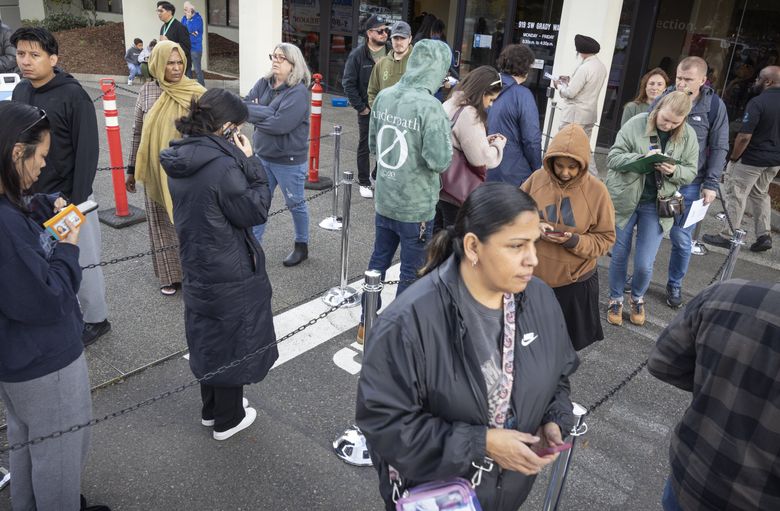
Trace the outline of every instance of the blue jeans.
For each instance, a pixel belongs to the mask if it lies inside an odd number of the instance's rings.
[[[628,261],[631,251],[634,226],[637,227],[636,247],[634,257],[634,263],[631,295],[635,302],[643,297],[650,285],[653,269],[653,263],[663,237],[663,231],[660,225],[655,202],[639,204],[623,228],[616,226],[616,240],[612,250],[612,256],[609,268],[609,278],[610,300],[623,301],[623,292],[627,276]]]
[[[696,224],[690,226],[686,229],[682,228],[687,218],[688,211],[690,210],[692,202],[701,199],[701,184],[690,184],[681,187],[679,190],[683,196],[685,204],[686,213],[676,220],[670,232],[670,238],[672,245],[668,270],[668,286],[679,289],[687,271],[691,255],[692,234]]]
[[[420,235],[421,223],[397,221],[375,213],[375,237],[374,248],[367,268],[380,271],[382,280],[386,279],[385,274],[390,265],[400,243],[401,251],[400,282],[397,288],[396,296],[405,290],[416,277],[416,273],[425,264],[425,249],[427,241],[431,239],[433,230],[433,219],[424,223],[424,236],[422,241]],[[381,298],[377,308],[381,308]]]
[[[268,177],[270,191],[272,199],[278,183],[284,196],[286,205],[290,210],[293,218],[295,233],[295,242],[302,243],[309,243],[309,223],[308,206],[305,202],[304,185],[307,175],[308,163],[304,163],[292,165],[273,163],[260,158]],[[253,234],[261,244],[262,239],[267,223],[253,227]]]
[[[139,64],[133,64],[127,63],[128,68],[129,72],[128,81],[133,81],[136,76],[140,76],[142,75],[141,68]]]
[[[662,507],[664,511],[683,511],[682,507],[680,507],[679,503],[671,485],[671,475],[667,480],[664,489],[662,497]]]
[[[202,51],[192,51],[191,54],[192,63],[192,67],[188,77],[192,78],[196,78],[198,82],[202,85],[204,85],[204,77],[201,65],[202,55]]]

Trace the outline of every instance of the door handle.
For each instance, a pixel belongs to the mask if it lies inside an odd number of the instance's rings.
[[[454,65],[455,67],[459,67],[461,59],[461,52],[456,50],[454,53],[455,53],[455,61]]]

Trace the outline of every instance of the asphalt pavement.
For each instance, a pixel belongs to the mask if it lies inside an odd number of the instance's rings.
[[[94,427],[91,453],[82,491],[91,501],[105,503],[117,510],[229,510],[252,509],[297,510],[381,510],[374,469],[347,466],[333,455],[331,441],[353,421],[357,376],[350,369],[359,367],[361,352],[355,345],[354,311],[349,322],[328,317],[307,329],[308,347],[294,352],[286,362],[272,370],[266,381],[246,389],[246,396],[259,412],[254,426],[225,442],[215,442],[199,421],[199,392],[191,388]],[[589,429],[575,452],[562,509],[657,509],[668,470],[667,451],[671,432],[690,397],[642,372],[586,419]],[[148,256],[104,267],[112,332],[87,349],[95,416],[108,414],[191,381],[183,329],[183,307],[180,296],[162,297]],[[295,268],[284,268],[280,262],[292,248],[293,228],[288,211],[272,217],[264,241],[275,315],[285,314],[286,332],[314,318],[312,301],[339,282],[340,233],[318,228],[318,222],[330,215],[332,192],[310,201],[310,259]],[[658,334],[676,313],[663,303],[670,243],[665,239],[657,256],[653,283],[647,297],[648,321],[646,327],[615,327],[604,322],[606,339],[580,352],[582,364],[572,380],[572,399],[588,407],[616,385],[644,360]],[[351,205],[349,276],[355,281],[367,266],[373,242],[373,200],[361,198],[354,186]],[[343,126],[340,169],[356,171],[357,126],[354,109],[331,107],[328,94],[323,104],[323,132],[328,134],[335,123]],[[149,250],[147,225],[143,223],[119,230],[102,225],[104,261]],[[780,279],[779,247],[760,255],[742,250],[733,276],[755,280]],[[683,293],[686,301],[708,285],[725,259],[726,250],[712,248],[707,256],[693,257]],[[134,94],[120,89],[117,100],[125,161],[130,147]],[[95,182],[96,198],[103,208],[113,205],[110,171],[100,171]],[[332,175],[333,138],[324,138],[321,150],[321,173]],[[523,509],[540,509],[547,475],[542,474]],[[100,101],[96,103],[101,136],[100,166],[110,166]],[[716,204],[705,221],[703,232],[717,232],[722,224],[713,216],[722,209]],[[606,305],[608,257],[600,261],[602,305]],[[100,95],[94,77],[79,77],[92,98]],[[8,490],[0,493],[0,510],[10,509]],[[141,193],[130,195],[130,203],[144,209]],[[270,209],[284,208],[283,200],[278,190]],[[597,154],[600,169],[605,171],[604,154]],[[748,225],[748,244],[755,239]],[[2,455],[0,465],[7,465],[7,455]],[[343,362],[345,353],[353,365]]]

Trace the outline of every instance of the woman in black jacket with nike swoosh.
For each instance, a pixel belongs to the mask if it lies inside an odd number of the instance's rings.
[[[380,492],[389,511],[393,509],[390,466],[401,491],[424,482],[459,477],[471,478],[478,466],[486,467],[476,491],[483,511],[515,511],[526,498],[537,473],[558,455],[538,456],[539,448],[560,445],[573,424],[568,378],[580,363],[569,339],[563,315],[551,288],[531,275],[537,263],[535,242],[539,236],[539,220],[536,204],[527,194],[506,183],[486,183],[472,192],[460,210],[455,225],[438,233],[430,244],[427,264],[420,272],[423,276],[381,314],[367,342],[358,389],[356,420],[365,437],[380,478]]]

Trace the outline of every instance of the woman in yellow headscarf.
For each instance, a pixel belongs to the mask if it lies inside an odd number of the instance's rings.
[[[181,134],[175,128],[175,120],[188,114],[191,100],[199,98],[206,89],[193,80],[185,76],[186,58],[179,44],[169,41],[160,41],[153,50],[148,63],[149,70],[154,80],[148,82],[141,88],[135,109],[133,140],[127,171],[126,189],[134,194],[136,179],[144,184],[145,204],[155,274],[160,282],[162,295],[174,295],[181,285],[182,273],[178,248],[161,249],[178,245],[178,240],[172,222],[172,203],[166,176],[159,162],[159,152],[168,147],[170,141],[181,138]]]

